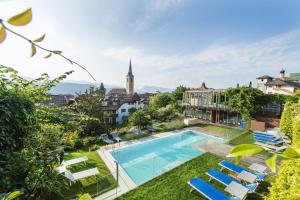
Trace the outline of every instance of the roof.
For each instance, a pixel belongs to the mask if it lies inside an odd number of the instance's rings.
[[[126,95],[127,93],[126,89],[124,88],[113,88],[106,94],[110,96],[111,95]]]
[[[273,77],[266,75],[262,75],[264,76],[257,77],[256,79],[273,79]]]
[[[300,83],[298,82],[292,81],[281,79],[276,79],[274,80],[265,84],[268,86],[281,86],[285,85],[286,86],[290,86],[296,88],[300,88]]]
[[[129,69],[127,76],[133,76],[132,69],[131,59],[130,58]]]
[[[199,88],[198,89],[198,90],[203,91],[208,89],[205,84],[205,82],[203,82]]]

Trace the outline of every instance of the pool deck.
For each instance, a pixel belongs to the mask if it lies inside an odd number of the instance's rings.
[[[197,127],[190,127],[182,129],[170,131],[157,134],[146,137],[128,141],[125,141],[117,143],[104,146],[97,150],[98,155],[99,155],[107,166],[110,171],[115,179],[116,179],[116,167],[115,160],[110,153],[110,151],[119,149],[128,146],[141,143],[155,139],[162,138],[173,135],[178,134],[184,131],[191,130],[197,131],[215,137],[223,139],[222,138],[222,134]],[[119,164],[119,183],[117,189],[118,190],[114,189],[94,198],[96,200],[111,200],[118,197],[127,192],[139,186],[135,184],[133,180],[132,180],[122,168]]]
[[[115,179],[117,178],[116,173],[116,167],[115,160],[110,153],[111,150],[116,150],[130,145],[137,144],[155,139],[166,137],[172,135],[178,134],[184,131],[191,130],[206,134],[219,139],[224,139],[224,134],[198,127],[189,127],[184,129],[169,131],[171,132],[165,132],[146,137],[128,141],[124,141],[119,143],[112,144],[101,147],[97,152],[102,159],[105,163]],[[94,198],[96,200],[110,200],[114,199],[131,190],[138,186],[134,182],[127,174],[119,164],[119,183],[117,189],[114,189]],[[218,143],[212,139],[209,139],[205,141],[196,145],[197,148],[204,152],[208,152],[224,157],[229,154],[233,146],[226,144]],[[248,165],[255,162],[265,165],[264,160],[267,157],[259,155],[257,156],[253,156],[242,159],[241,163]]]

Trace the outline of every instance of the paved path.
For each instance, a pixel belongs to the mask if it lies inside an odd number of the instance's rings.
[[[221,144],[216,142],[212,140],[208,140],[204,142],[197,145],[198,148],[203,151],[212,153],[233,161],[236,159],[234,158],[230,158],[226,157],[230,152],[233,147],[233,146],[226,144]],[[252,156],[244,158],[241,161],[242,164],[246,166],[250,166],[253,163],[257,163],[266,166],[265,161],[265,160],[267,157],[268,156],[264,154],[260,154],[258,155]]]

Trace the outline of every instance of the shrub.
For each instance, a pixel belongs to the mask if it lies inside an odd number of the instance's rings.
[[[284,132],[284,133],[290,137],[292,137],[292,121],[294,113],[294,106],[291,102],[287,102],[285,106],[284,111],[283,111],[280,123],[280,131]]]
[[[99,149],[99,145],[95,144],[93,145],[88,149],[91,151],[95,151]]]
[[[300,148],[300,118],[299,116],[295,118],[293,122],[293,136],[292,134],[293,142],[293,146],[297,148]]]
[[[296,116],[300,113],[300,103],[287,102],[285,106],[284,111],[283,111],[280,123],[280,130],[289,136],[293,141],[293,121],[294,121]]]
[[[280,166],[277,178],[273,183],[270,189],[270,195],[266,198],[269,200],[276,200],[283,199],[296,200],[300,199],[300,192],[299,188],[300,178],[300,159],[295,159],[293,160],[288,160],[282,161],[282,163]]]
[[[76,143],[79,138],[79,135],[77,131],[69,131],[65,133],[64,136],[64,143],[67,147],[68,148],[74,148]]]

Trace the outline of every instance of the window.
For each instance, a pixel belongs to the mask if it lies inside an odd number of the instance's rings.
[[[121,109],[122,114],[124,112],[126,112],[126,109]]]

